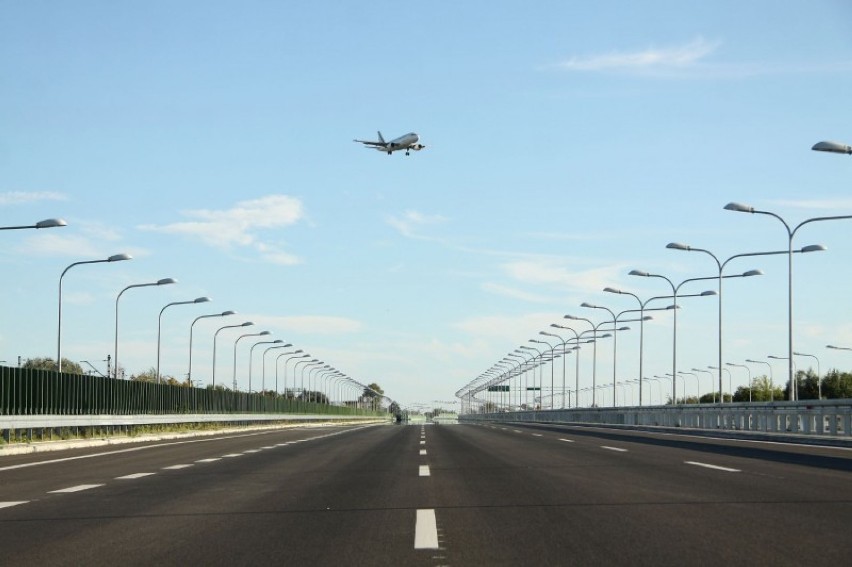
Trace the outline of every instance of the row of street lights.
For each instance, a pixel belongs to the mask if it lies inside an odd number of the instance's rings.
[[[678,291],[684,283],[705,280],[718,280],[717,292],[707,291],[690,296],[718,295],[718,366],[709,367],[718,371],[718,384],[719,402],[724,401],[722,374],[723,370],[722,305],[722,281],[727,278],[763,275],[761,270],[751,270],[735,275],[724,275],[724,269],[730,261],[744,257],[762,256],[786,254],[788,258],[788,356],[783,358],[788,361],[788,381],[791,390],[790,399],[795,400],[797,396],[793,355],[812,356],[794,352],[792,322],[793,297],[792,284],[794,254],[824,251],[826,247],[819,244],[805,246],[797,250],[793,250],[793,239],[798,230],[806,224],[823,221],[852,219],[852,215],[840,215],[809,218],[792,227],[778,214],[740,203],[731,202],[724,206],[725,210],[767,215],[778,219],[786,228],[788,237],[786,250],[740,253],[723,260],[709,250],[675,242],[669,243],[666,247],[674,250],[700,252],[710,256],[716,263],[717,275],[708,277],[690,278],[676,285],[666,276],[638,270],[629,271],[629,275],[660,278],[666,280],[672,288],[672,295],[652,298],[644,302],[635,294],[608,286],[602,291],[633,296],[639,304],[639,318],[630,321],[640,321],[639,402],[642,406],[643,364],[642,360],[644,327],[646,305],[653,299],[674,299],[674,304],[664,308],[674,312],[671,383],[672,387],[672,404],[677,402],[677,329]],[[520,375],[523,365],[506,370],[504,358],[493,367],[470,382],[456,393],[458,398],[467,395],[469,400],[476,393]],[[813,145],[812,150],[837,153],[852,154],[852,147],[842,143],[824,141]],[[568,341],[556,335],[542,331],[540,334],[554,336],[560,339],[564,352],[555,355],[555,346],[547,343],[550,348],[551,374],[553,370],[553,359],[570,353],[564,349]],[[606,310],[612,317],[613,332],[617,331],[618,317],[626,311],[617,315],[609,308],[584,302],[581,307]],[[616,405],[616,333],[613,337],[613,405]],[[588,319],[566,315],[568,319],[585,321],[591,326],[593,334],[592,342],[596,342],[598,329],[603,323],[596,325]],[[596,376],[596,349],[593,355],[592,406],[596,405],[595,395],[597,391]],[[565,404],[564,362],[563,358],[563,408]],[[553,380],[551,378],[551,410],[554,397]],[[540,365],[544,363],[543,352],[539,351],[538,360]],[[575,335],[574,340],[579,343],[579,335],[572,329]],[[579,390],[575,385],[575,405]],[[572,350],[580,349],[578,343]],[[751,380],[749,380],[749,391],[751,391]],[[726,365],[737,366],[730,363]]]

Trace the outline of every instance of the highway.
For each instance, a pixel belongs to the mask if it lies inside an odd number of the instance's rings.
[[[0,458],[0,565],[425,565],[842,565],[852,559],[852,452],[848,449],[735,441],[557,425],[389,425],[298,428]]]

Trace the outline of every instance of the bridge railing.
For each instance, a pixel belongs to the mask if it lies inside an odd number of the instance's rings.
[[[540,423],[567,423],[636,426],[654,426],[701,430],[722,430],[797,435],[842,437],[852,439],[852,399],[834,400],[811,400],[792,402],[752,403],[730,403],[711,405],[691,405],[609,408],[587,408],[489,413],[485,414],[470,413],[460,416],[460,421],[504,421]]]

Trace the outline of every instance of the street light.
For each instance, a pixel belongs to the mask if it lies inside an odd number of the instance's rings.
[[[749,363],[765,364],[768,368],[769,381],[770,391],[770,402],[774,402],[774,380],[772,372],[772,367],[770,363],[765,361],[749,359],[744,360]]]
[[[795,364],[792,360],[786,357],[782,357],[773,355],[768,355],[767,358],[777,360],[788,360],[790,365],[792,365],[793,372],[792,376],[794,377],[789,381],[790,395],[789,399],[792,401],[798,399],[796,371]]]
[[[215,314],[204,315],[196,317],[193,321],[190,327],[189,348],[189,363],[187,376],[189,384],[191,383],[192,359],[193,330],[194,325],[198,320],[206,318],[221,317],[229,316],[235,314],[235,311],[228,310],[221,313]]]
[[[246,327],[255,325],[253,322],[248,321],[241,324],[229,325],[224,326],[219,328],[214,334],[213,343],[213,354],[212,377],[212,386],[215,390],[216,355],[216,351],[217,337],[220,332],[225,329]]]
[[[816,355],[808,354],[797,352],[793,352],[793,356],[802,356],[809,357],[813,358],[816,362],[817,366],[817,375],[818,395],[818,399],[822,399],[821,390],[821,379],[820,364],[819,360]]]
[[[731,260],[743,257],[762,256],[783,254],[787,254],[792,258],[793,251],[792,248],[786,251],[757,252],[736,254],[721,262],[718,257],[708,250],[704,249],[696,248],[680,243],[669,243],[666,247],[671,249],[702,252],[712,257],[717,264],[718,272],[718,294],[719,298],[718,305],[718,368],[720,368],[718,375],[720,393],[723,389],[722,380],[722,288],[723,271],[725,267]],[[804,253],[826,250],[825,246],[819,245],[809,245],[795,252]],[[762,275],[761,270],[754,270],[745,273],[751,275]],[[720,395],[720,403],[724,402],[723,396]],[[726,208],[733,205],[729,204]]]
[[[124,292],[130,289],[135,288],[156,286],[167,285],[177,283],[177,280],[170,278],[165,278],[154,282],[139,284],[133,284],[126,287],[120,291],[116,298],[115,311],[115,335],[114,356],[113,360],[114,368],[114,375],[116,379],[118,378],[119,366],[118,347],[119,325],[118,327],[119,315],[119,300]]]
[[[840,142],[832,141],[821,141],[813,145],[811,149],[817,151],[852,155],[852,146],[847,145]]]
[[[237,337],[234,344],[234,353],[233,376],[233,389],[236,393],[237,389],[236,373],[237,365],[237,346],[239,341],[243,338],[253,336],[266,336],[272,334],[268,331],[260,331],[262,332],[244,334]]]
[[[158,317],[157,351],[157,365],[156,369],[157,383],[161,382],[160,366],[161,356],[161,322],[163,313],[168,307],[178,305],[184,305],[205,303],[211,301],[210,297],[202,296],[204,297],[199,297],[193,300],[176,302],[172,302],[165,305],[161,310]]]
[[[725,364],[728,366],[737,367],[746,369],[748,376],[748,384],[749,398],[749,402],[752,402],[752,381],[750,368],[748,366],[734,363],[726,362]]]
[[[826,345],[826,348],[831,349],[837,350],[852,351],[852,347],[846,347],[831,345]]]
[[[0,230],[36,229],[59,227],[68,226],[65,220],[57,218],[50,219],[46,219],[31,225],[0,227]]]
[[[788,379],[792,385],[794,380],[793,345],[793,290],[792,286],[793,270],[793,239],[797,231],[803,226],[810,223],[823,221],[852,219],[852,215],[844,215],[808,218],[792,228],[780,215],[769,211],[758,210],[751,206],[739,203],[732,202],[725,205],[724,209],[739,212],[745,212],[755,214],[761,214],[773,217],[781,222],[787,231],[788,239],[788,365]],[[794,388],[791,392],[791,401],[797,400],[798,395]],[[822,142],[827,145],[818,149],[822,151],[835,151],[824,148],[830,147],[827,142]],[[826,249],[822,247],[813,250]],[[818,144],[812,149],[817,149]],[[807,251],[803,247],[802,252]]]
[[[284,344],[276,344],[275,346],[271,346],[263,350],[262,355],[262,379],[261,392],[266,391],[265,384],[265,357],[268,352],[275,349],[282,348],[288,348],[294,346],[288,342]],[[281,353],[284,354],[293,354],[291,353]]]
[[[285,360],[284,370],[284,374],[285,396],[286,396],[287,381],[286,380],[287,364],[290,359],[297,358],[306,358],[311,356],[307,353],[303,354],[303,350],[300,349],[289,353],[283,353],[279,354],[276,358],[275,366],[276,370],[276,394],[279,391],[278,386],[278,369],[279,367],[278,362],[282,356],[289,355],[295,355],[293,356],[289,356]]]
[[[114,255],[102,260],[82,261],[73,263],[66,267],[61,274],[59,280],[58,320],[57,345],[57,368],[60,373],[62,370],[61,340],[62,320],[62,283],[64,276],[68,270],[75,266],[85,264],[106,263],[133,259],[131,255],[123,253]]]
[[[282,347],[288,347],[293,345],[289,344],[290,343],[284,344],[284,340],[279,339],[271,341],[263,341],[257,342],[252,345],[250,349],[249,362],[249,372],[248,374],[249,378],[248,383],[249,389],[251,392],[252,376],[252,370],[253,352],[254,348],[260,345],[265,344],[274,344],[278,345]],[[262,354],[265,355],[265,350]],[[263,390],[263,387],[260,389]]]
[[[691,370],[694,372],[707,373],[709,376],[711,384],[712,399],[712,403],[716,404],[716,390],[713,384],[713,373],[707,370],[692,367]]]

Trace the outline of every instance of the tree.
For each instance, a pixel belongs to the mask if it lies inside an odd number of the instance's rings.
[[[362,394],[362,401],[370,404],[370,408],[374,411],[377,411],[381,398],[384,393],[383,389],[376,383],[372,383],[366,386]]]
[[[47,357],[37,357],[28,359],[22,364],[22,368],[29,369],[34,369],[50,371],[57,371],[58,369],[56,362],[54,359]],[[85,375],[85,372],[79,364],[71,361],[63,357],[62,360],[63,373]]]
[[[799,371],[796,373],[797,381],[797,399],[819,399],[819,378],[812,369],[808,369],[808,371]]]
[[[298,399],[301,401],[324,404],[328,404],[329,402],[328,397],[323,392],[315,391],[304,391],[299,394]]]
[[[822,380],[822,389],[823,397],[829,399],[848,398],[852,398],[852,374],[845,372],[842,373],[835,369],[828,372]]]

